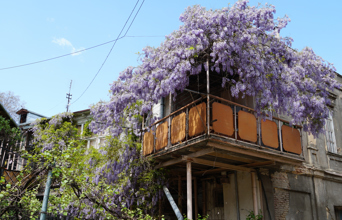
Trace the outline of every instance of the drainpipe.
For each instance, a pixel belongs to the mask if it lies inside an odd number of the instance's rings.
[[[163,186],[163,189],[166,196],[170,203],[170,204],[176,215],[178,220],[183,220],[183,217],[174,200],[167,187],[165,186]]]
[[[46,218],[47,207],[48,203],[50,188],[51,183],[52,169],[49,169],[48,174],[45,190],[44,195],[42,207],[41,213],[40,220],[45,220]]]

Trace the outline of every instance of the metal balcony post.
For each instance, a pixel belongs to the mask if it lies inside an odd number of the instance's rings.
[[[168,146],[171,146],[171,117],[170,115],[172,112],[172,95],[170,91],[169,98],[169,111],[170,113],[169,112],[168,123]]]
[[[234,122],[235,136],[236,141],[237,139],[237,112],[235,104],[234,107]]]
[[[280,151],[283,152],[282,137],[281,126],[281,122],[282,121],[278,120],[278,124],[279,136]]]
[[[206,75],[207,81],[207,133],[208,137],[210,133],[210,99],[209,95],[210,91],[209,76],[209,57],[207,57],[207,71]]]

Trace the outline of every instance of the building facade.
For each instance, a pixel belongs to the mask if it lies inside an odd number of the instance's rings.
[[[330,97],[332,101],[330,118],[326,122],[326,134],[321,134],[316,138],[302,130],[302,126],[290,126],[288,117],[281,115],[276,115],[265,120],[258,117],[254,110],[254,97],[238,98],[233,98],[228,90],[221,87],[220,81],[215,74],[210,75],[208,71],[197,76],[190,76],[189,87],[181,93],[174,99],[170,96],[163,99],[153,110],[154,115],[160,115],[162,119],[153,124],[150,131],[146,131],[143,137],[143,149],[145,157],[153,157],[158,163],[157,168],[166,168],[170,173],[169,189],[181,213],[186,214],[189,219],[197,219],[197,215],[209,215],[209,219],[245,219],[253,213],[261,215],[264,220],[283,219],[312,219],[316,220],[327,219],[342,219],[342,138],[341,134],[342,124],[342,91],[338,90],[332,91]],[[165,197],[160,203],[159,213],[164,215],[168,219],[177,219],[168,201]],[[342,84],[342,77],[337,74],[337,80]]]

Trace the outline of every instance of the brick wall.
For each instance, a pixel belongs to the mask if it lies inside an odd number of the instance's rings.
[[[275,219],[278,220],[285,220],[289,210],[289,191],[285,190],[290,188],[288,177],[286,173],[282,172],[275,172],[275,173],[271,175],[271,177],[275,191],[274,192],[274,199],[275,215]]]

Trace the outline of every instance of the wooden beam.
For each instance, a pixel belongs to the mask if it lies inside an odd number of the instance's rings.
[[[209,174],[216,173],[224,171],[226,171],[229,169],[225,168],[216,168],[218,169],[213,169],[201,171],[195,172],[192,174],[197,175]]]
[[[197,158],[193,158],[188,156],[182,156],[182,159],[185,161],[189,161],[191,162],[200,164],[210,166],[224,168],[231,170],[243,171],[250,172],[252,171],[252,169],[245,167],[238,166],[234,165],[227,164],[219,162],[206,160]]]
[[[229,155],[224,153],[218,152],[215,152],[208,154],[209,155],[222,158],[232,160],[248,163],[253,163],[257,161],[250,159],[237,156]]]
[[[243,146],[239,144],[230,143],[228,144],[225,142],[217,140],[215,140],[215,142],[208,141],[207,146],[214,147],[214,148],[243,154],[256,157],[263,158],[268,160],[272,160],[278,162],[297,165],[302,163],[305,159],[301,159],[293,158],[287,155],[275,153],[274,152],[257,149],[250,147]]]
[[[247,164],[242,165],[240,166],[247,167],[256,167],[268,165],[274,165],[277,163],[274,161],[264,161],[262,162],[258,162]]]
[[[277,164],[273,161],[264,161],[262,162],[251,163],[249,164],[240,165],[238,166],[245,167],[256,167],[268,165],[273,165]],[[230,169],[224,168],[216,168],[218,169],[213,169],[201,171],[198,171],[193,173],[194,175],[209,174],[216,173],[229,170]]]
[[[214,149],[212,148],[208,148],[186,155],[187,156],[194,158],[206,155],[207,154],[214,152]],[[179,163],[183,161],[182,157],[174,159],[161,163],[155,167],[157,169],[163,167],[164,167],[172,165]]]

